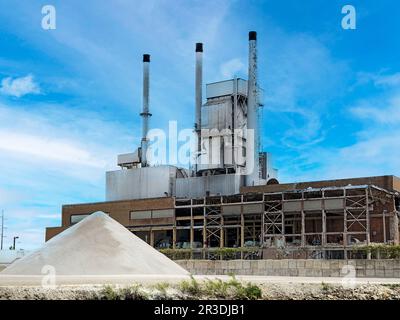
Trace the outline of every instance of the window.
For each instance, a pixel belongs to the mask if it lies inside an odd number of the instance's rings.
[[[74,214],[70,216],[70,225],[73,225],[81,221],[85,218],[92,214],[93,212],[89,214]],[[109,213],[107,212],[103,212],[106,214],[109,216]]]
[[[70,218],[70,224],[73,225],[79,222],[85,218],[89,216],[89,214],[74,214],[76,215],[71,215]]]
[[[130,218],[131,220],[142,219],[151,219],[151,211],[131,211],[130,214]]]

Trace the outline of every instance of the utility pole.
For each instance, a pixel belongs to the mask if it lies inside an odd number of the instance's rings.
[[[0,244],[0,250],[3,250],[3,246],[4,230],[4,210],[2,210],[1,221],[1,229]]]
[[[14,236],[13,241],[13,250],[16,250],[16,240],[20,238],[18,236]]]

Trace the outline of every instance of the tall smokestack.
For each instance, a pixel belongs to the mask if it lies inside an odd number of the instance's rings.
[[[201,148],[201,118],[202,96],[202,79],[203,73],[202,69],[203,59],[203,43],[196,43],[196,50],[195,48],[196,56],[195,81],[195,132],[196,130],[198,140],[197,149],[198,154],[200,154]],[[197,165],[196,170],[197,172]]]
[[[247,116],[247,129],[252,129],[254,134],[248,134],[246,156],[246,166],[248,171],[246,177],[246,186],[259,185],[259,145],[258,110],[259,105],[258,100],[257,65],[257,50],[256,46],[257,38],[257,33],[254,31],[249,31],[249,56],[248,77]],[[251,143],[250,138],[254,138],[254,144]]]
[[[141,166],[144,167],[148,166],[147,160],[147,156],[148,142],[147,135],[149,128],[149,118],[152,114],[149,111],[149,74],[150,54],[144,54],[143,57],[143,109],[141,115],[143,120],[142,121],[142,129],[141,152]]]

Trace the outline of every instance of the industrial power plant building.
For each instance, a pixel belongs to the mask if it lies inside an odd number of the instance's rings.
[[[249,54],[248,81],[237,78],[206,85],[206,100],[203,105],[202,61],[203,45],[196,43],[196,62],[195,131],[197,139],[194,168],[187,169],[169,165],[152,165],[147,156],[150,111],[149,104],[149,75],[150,55],[143,55],[143,128],[141,145],[135,152],[117,156],[121,170],[106,172],[106,202],[64,205],[62,209],[62,226],[46,228],[46,241],[96,211],[103,211],[154,247],[161,249],[190,249],[195,257],[197,252],[204,257],[215,248],[257,248],[264,258],[275,258],[283,253],[286,258],[347,258],[356,252],[357,246],[375,243],[399,244],[400,179],[394,176],[384,176],[279,184],[277,172],[272,166],[269,153],[259,149],[259,109],[262,105],[261,90],[258,85],[257,70],[257,34],[253,30],[249,35]],[[203,161],[217,156],[217,161]]]

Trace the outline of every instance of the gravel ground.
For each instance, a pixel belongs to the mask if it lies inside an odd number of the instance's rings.
[[[269,282],[267,283],[257,283],[262,291],[262,299],[267,300],[347,300],[400,300],[400,284],[360,284],[353,288],[346,288],[339,284],[317,283],[287,283],[281,282],[277,283]],[[99,299],[109,299],[109,296],[105,292],[106,287],[102,285],[63,285],[53,289],[43,288],[39,286],[0,286],[0,300],[8,299],[15,300],[76,300]],[[208,296],[206,292],[201,295],[196,294],[192,295],[182,292],[178,284],[173,283],[162,288],[152,284],[137,284],[132,286],[143,293],[141,294],[131,295],[127,298],[134,299],[203,299],[216,298]],[[115,285],[111,288],[129,288],[125,285]]]

